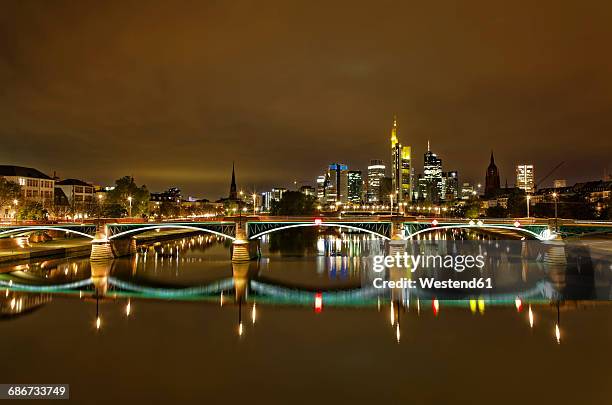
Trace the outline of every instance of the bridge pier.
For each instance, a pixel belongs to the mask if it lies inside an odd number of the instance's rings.
[[[92,247],[90,257],[90,261],[97,261],[112,260],[114,256],[111,244],[107,236],[107,229],[106,225],[101,225],[103,226],[98,226],[94,239],[92,241]]]
[[[258,241],[249,241],[246,230],[246,224],[239,220],[236,224],[235,240],[232,243],[232,248],[231,261],[236,263],[243,262],[247,262],[258,257]]]

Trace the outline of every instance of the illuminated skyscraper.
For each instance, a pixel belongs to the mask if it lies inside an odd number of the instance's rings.
[[[412,175],[411,158],[411,149],[409,146],[403,148],[400,142],[399,143],[397,120],[394,115],[393,125],[391,133],[391,170],[392,188],[393,192],[396,196],[396,202],[411,201],[411,179]]]
[[[362,199],[362,190],[363,184],[362,175],[361,171],[348,171],[348,201],[355,204],[360,204]]]
[[[316,181],[317,185],[317,198],[321,203],[325,203],[326,201],[326,192],[327,176],[326,174],[324,175],[318,176]]]
[[[535,181],[534,166],[530,164],[523,164],[521,165],[517,165],[516,170],[516,187],[522,189],[527,193],[531,193],[535,191],[535,187],[534,182]]]
[[[410,202],[412,198],[412,187],[413,169],[411,163],[411,146],[403,146],[402,149],[402,157],[401,161],[402,165],[401,174],[401,197],[400,201]]]
[[[326,199],[328,203],[339,202],[344,203],[348,203],[348,166],[344,164],[334,163],[329,165],[328,174],[328,179],[329,185],[326,189]]]
[[[368,169],[368,174],[367,201],[370,203],[375,203],[380,201],[380,192],[381,182],[385,175],[386,167],[382,160],[371,160]]]
[[[458,171],[450,171],[448,172],[443,172],[441,180],[442,184],[442,192],[441,196],[443,199],[448,201],[456,199],[459,197]]]
[[[421,187],[421,193],[425,200],[432,202],[438,201],[441,198],[443,198],[442,181],[442,162],[435,153],[431,152],[429,140],[428,142],[427,151],[424,155],[424,166],[423,181]]]

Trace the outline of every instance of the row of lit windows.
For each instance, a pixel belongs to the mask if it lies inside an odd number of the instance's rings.
[[[53,181],[45,180],[19,178],[19,184],[22,186],[34,187],[51,188],[54,186]]]
[[[40,196],[40,197],[47,198],[53,198],[53,192],[51,191],[44,190],[39,192],[38,190],[33,190],[27,189],[29,190],[22,191],[22,195],[23,195],[28,198],[36,198]]]
[[[80,193],[80,194],[84,193],[89,194],[93,193],[93,188],[91,187],[75,186],[74,191],[76,193]]]

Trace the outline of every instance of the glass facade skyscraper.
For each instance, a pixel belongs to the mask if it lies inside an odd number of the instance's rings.
[[[348,171],[348,201],[355,204],[361,204],[362,200],[362,190],[363,186],[362,173],[361,171]]]
[[[399,142],[397,120],[395,116],[394,118],[391,133],[391,169],[392,191],[395,195],[395,202],[410,201],[411,199],[411,180],[412,176],[411,157],[411,149],[409,146],[403,147],[401,143]]]
[[[367,191],[367,203],[375,203],[380,201],[381,185],[382,180],[385,176],[386,167],[383,161],[374,159],[370,161],[370,165],[368,166]]]

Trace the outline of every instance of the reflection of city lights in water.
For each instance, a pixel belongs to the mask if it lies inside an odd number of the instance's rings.
[[[101,318],[98,316],[96,319],[96,329],[100,329],[101,325]]]
[[[394,325],[395,321],[394,306],[393,302],[391,302],[390,311],[390,324],[393,325]]]
[[[10,307],[12,311],[15,307],[16,303],[16,299],[15,298],[11,298],[13,299],[10,302]]]
[[[434,299],[432,303],[432,307],[434,312],[434,315],[438,316],[440,306],[439,305],[439,301],[436,299]]]
[[[518,297],[516,297],[515,302],[515,306],[518,312],[521,312],[522,310],[522,300]]]
[[[129,316],[131,312],[131,302],[129,298],[126,306],[126,316]]]
[[[561,344],[560,343],[561,337],[560,330],[558,322],[555,326],[555,335],[557,343]]]
[[[223,291],[221,291],[220,296],[220,306],[222,307],[224,303],[224,300]]]
[[[528,313],[529,323],[531,328],[533,328],[534,322],[534,316],[532,310],[531,305],[529,305]]]
[[[420,313],[420,299],[417,298],[417,315],[421,314]]]
[[[242,321],[239,325],[238,330],[238,335],[241,336],[243,335],[243,326]]]
[[[470,299],[469,302],[470,309],[472,313],[476,313],[477,307],[477,303],[475,299]]]
[[[322,293],[319,292],[315,294],[315,311],[316,313],[320,313],[322,310],[323,303],[322,300]]]
[[[400,329],[399,322],[396,326],[396,339],[399,344],[400,341]]]
[[[256,320],[256,303],[253,303],[252,312],[252,323],[255,324]]]

